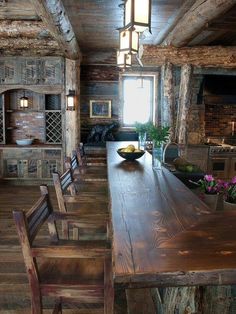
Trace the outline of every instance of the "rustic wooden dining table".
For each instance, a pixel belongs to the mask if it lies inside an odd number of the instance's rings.
[[[152,168],[152,156],[147,152],[139,159],[135,161],[126,161],[117,154],[117,149],[128,145],[128,142],[107,142],[107,157],[111,215],[113,232],[113,249],[114,281],[116,285],[121,285],[126,288],[187,286],[200,285],[213,285],[236,284],[236,212],[231,211],[225,212],[221,211],[213,212],[189,189],[168,170],[164,167],[157,171]]]

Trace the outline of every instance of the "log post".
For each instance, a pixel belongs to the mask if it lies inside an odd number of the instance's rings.
[[[167,63],[162,66],[161,72],[162,90],[162,97],[161,102],[162,106],[161,115],[161,122],[162,126],[169,126],[170,128],[170,140],[173,141],[174,139],[174,114],[175,108],[174,110],[175,102],[174,92],[173,77],[173,66],[171,63]]]
[[[65,152],[67,156],[71,156],[72,151],[76,149],[79,144],[80,140],[80,107],[79,103],[80,87],[79,89],[80,83],[80,61],[66,59],[66,80],[65,84],[66,88],[65,92],[68,94],[69,90],[75,90],[76,97],[75,98],[75,111],[66,111],[65,116]]]
[[[182,144],[187,144],[187,122],[190,104],[191,94],[191,81],[193,70],[192,66],[187,64],[183,66],[182,65],[181,72],[180,89],[179,94],[178,111],[177,115],[176,128],[176,133],[177,143]]]

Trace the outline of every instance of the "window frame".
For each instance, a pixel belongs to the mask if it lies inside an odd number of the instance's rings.
[[[135,125],[129,125],[125,124],[123,119],[124,105],[124,78],[127,77],[134,77],[138,78],[142,76],[143,77],[152,77],[153,79],[153,93],[152,98],[153,96],[153,102],[151,105],[151,111],[152,113],[149,121],[154,122],[152,123],[156,124],[158,118],[157,105],[157,101],[158,81],[158,77],[159,73],[155,72],[142,72],[138,71],[140,72],[125,73],[121,73],[119,78],[120,86],[119,90],[120,98],[121,111],[120,118],[120,126],[124,129],[132,130],[135,129]]]

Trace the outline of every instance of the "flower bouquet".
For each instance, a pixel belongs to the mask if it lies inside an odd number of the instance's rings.
[[[206,174],[203,179],[201,179],[197,182],[196,183],[200,188],[203,193],[208,194],[218,194],[222,188],[222,181],[218,180],[216,180],[212,175]]]
[[[194,183],[200,187],[200,189],[204,194],[203,200],[212,210],[216,210],[217,206],[218,198],[219,193],[222,189],[223,182],[220,180],[215,179],[212,175],[208,174],[206,175],[205,175],[203,179],[201,179],[196,182],[190,182]]]
[[[235,209],[232,207],[235,207],[236,209],[236,177],[233,177],[230,182],[224,182],[224,200],[225,200],[224,204],[225,210],[227,206],[227,209]]]

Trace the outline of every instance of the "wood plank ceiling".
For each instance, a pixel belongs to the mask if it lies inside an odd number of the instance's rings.
[[[122,0],[18,0],[0,0],[0,55],[67,55],[69,46],[63,49],[63,40],[58,34],[62,27],[60,23],[61,16],[55,18],[55,12],[51,12],[52,17],[50,22],[45,16],[43,12],[50,7],[60,12],[60,8],[64,6],[63,10],[63,18],[68,20],[72,27],[72,37],[75,35],[77,42],[73,44],[72,51],[73,57],[76,51],[84,53],[95,51],[106,51],[114,52],[118,47],[118,33],[117,29],[123,26],[123,13]],[[172,39],[169,33],[176,25],[188,29],[192,27],[191,22],[187,25],[181,25],[186,19],[186,23],[192,19],[186,15],[195,11],[196,15],[201,6],[217,8],[213,2],[217,3],[219,14],[210,18],[203,9],[198,15],[205,23],[188,38],[183,40],[179,40],[179,46],[214,45],[236,45],[236,0],[165,0],[152,0],[152,34],[147,33],[143,34],[141,42],[145,45],[151,45],[172,44]],[[66,30],[64,30],[65,46],[67,45]],[[52,22],[56,23],[53,28]],[[75,48],[78,43],[79,48]]]

